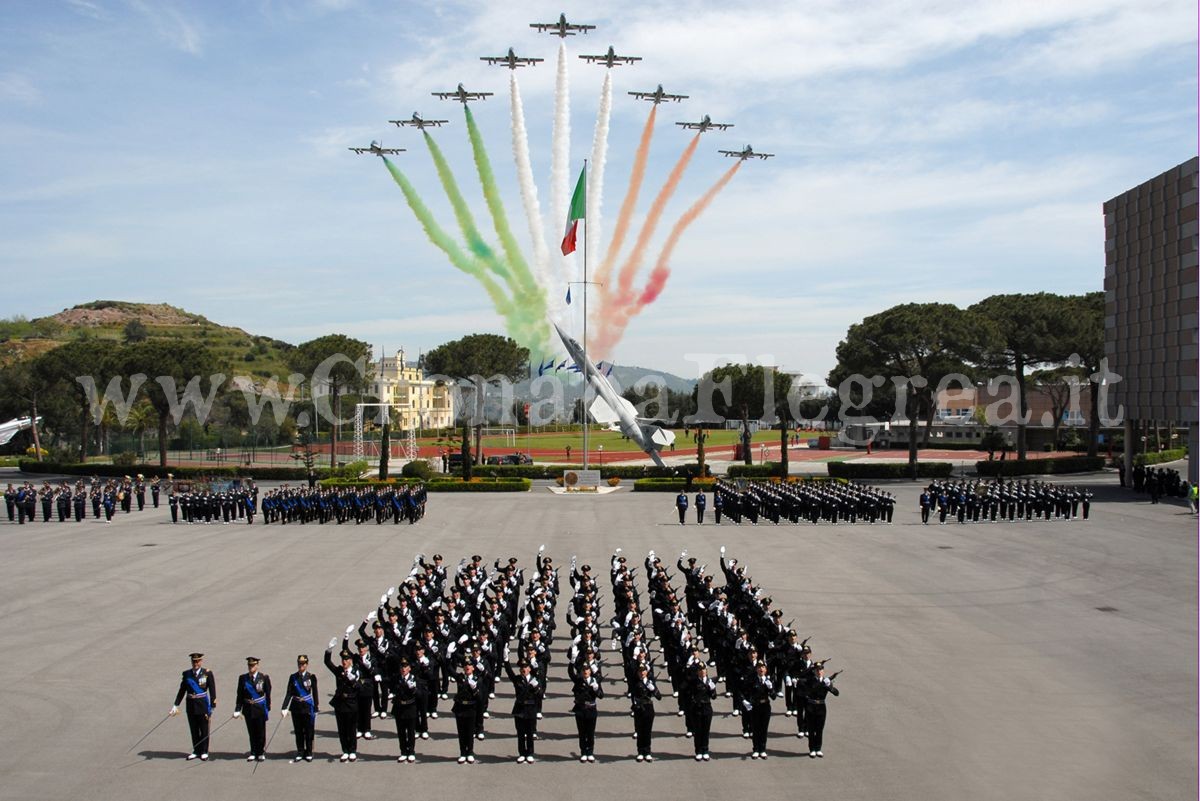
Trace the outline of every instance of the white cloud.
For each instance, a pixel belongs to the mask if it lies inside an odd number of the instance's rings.
[[[130,7],[145,17],[154,27],[159,36],[177,49],[192,55],[199,55],[202,51],[202,35],[199,23],[185,14],[178,8],[173,5],[162,2],[151,3],[147,0],[125,0]]]
[[[34,104],[41,100],[42,96],[40,91],[27,76],[14,72],[0,74],[0,102],[11,101],[26,104]]]
[[[108,12],[99,4],[90,0],[67,0],[67,4],[72,10],[81,15],[97,20],[103,20],[108,18]]]

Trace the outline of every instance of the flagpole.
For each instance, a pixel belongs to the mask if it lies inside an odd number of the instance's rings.
[[[588,422],[588,405],[586,401],[589,384],[587,370],[590,366],[587,353],[588,340],[587,336],[588,322],[588,278],[587,263],[589,224],[587,217],[587,196],[585,193],[584,215],[583,272],[583,336],[582,345],[584,361],[582,404],[583,444],[583,459],[582,470],[588,470],[589,441]],[[584,159],[584,173],[586,177],[587,160]],[[585,192],[587,184],[585,179]]]

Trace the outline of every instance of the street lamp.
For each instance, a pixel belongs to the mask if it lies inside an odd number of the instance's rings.
[[[598,444],[598,453],[599,463],[602,467],[603,463],[603,444]]]

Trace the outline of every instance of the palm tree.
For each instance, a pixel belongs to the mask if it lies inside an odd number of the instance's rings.
[[[155,424],[157,419],[156,413],[148,401],[143,400],[131,408],[127,416],[123,427],[139,437],[138,456],[144,459],[145,451],[144,439],[147,430]]]

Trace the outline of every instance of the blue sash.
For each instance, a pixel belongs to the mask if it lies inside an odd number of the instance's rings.
[[[309,712],[314,721],[317,714],[315,708],[315,704],[311,693],[305,694],[297,678],[293,676],[292,681],[295,692],[295,698],[308,706]]]
[[[252,682],[248,678],[244,681],[244,685],[249,695],[252,702],[261,706],[264,712],[264,720],[269,720],[269,713],[263,696],[257,692]]]
[[[201,690],[194,677],[188,675],[187,682],[194,695],[203,695],[206,705],[206,714],[211,716],[212,706],[212,702],[207,690]]]

